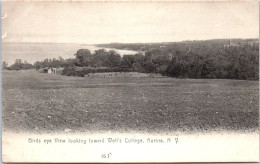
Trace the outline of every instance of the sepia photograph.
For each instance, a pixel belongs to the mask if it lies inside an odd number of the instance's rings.
[[[1,62],[2,66],[2,105],[2,162],[168,162],[259,162],[259,0],[237,1],[183,1],[97,1],[59,0],[55,1],[14,0],[3,1],[1,10],[2,36]]]

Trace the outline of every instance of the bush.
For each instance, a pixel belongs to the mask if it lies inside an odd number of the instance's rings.
[[[76,76],[83,77],[88,74],[91,73],[96,73],[113,72],[129,72],[129,69],[123,69],[118,67],[116,68],[99,67],[98,68],[88,67],[65,67],[63,70],[62,75],[72,76]]]

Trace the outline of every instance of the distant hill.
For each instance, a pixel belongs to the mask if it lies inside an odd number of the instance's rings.
[[[119,43],[101,44],[97,44],[95,45],[99,47],[112,48],[124,50],[130,50],[134,51],[143,52],[155,49],[162,48],[167,48],[171,49],[174,48],[178,48],[179,46],[183,46],[188,45],[192,47],[194,45],[202,45],[200,46],[206,45],[221,46],[229,44],[230,40],[231,39],[213,39],[211,40],[195,40],[191,41],[173,42],[169,42],[149,43]],[[255,38],[243,39],[236,38],[231,40],[231,43],[237,45],[246,44],[257,44],[259,43],[259,39],[253,39]]]

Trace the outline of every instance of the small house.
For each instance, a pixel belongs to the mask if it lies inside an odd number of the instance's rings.
[[[55,74],[56,74],[57,70],[56,68],[51,68],[47,67],[43,69],[42,73]],[[41,72],[41,71],[40,70],[40,72]]]

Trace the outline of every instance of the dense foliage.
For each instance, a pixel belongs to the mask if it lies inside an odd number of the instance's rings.
[[[50,59],[46,59],[42,61],[38,61],[34,63],[34,67],[37,69],[49,67],[54,67],[56,68],[63,67],[67,64],[69,64],[71,59],[67,59],[65,60],[61,57],[58,58],[60,59],[54,59],[56,58]],[[73,62],[74,64],[74,59]]]
[[[259,56],[258,54],[259,50],[258,45],[246,45],[242,46],[234,46],[226,48],[217,49],[212,51],[201,53],[195,51],[187,52],[176,51],[172,60],[168,65],[167,69],[165,74],[173,77],[196,78],[210,78],[233,79],[238,79],[257,80],[259,76]]]
[[[26,61],[26,59],[23,63],[21,59],[16,59],[14,64],[12,64],[9,68],[8,65],[6,62],[3,62],[2,67],[2,69],[7,70],[25,70],[34,68],[34,66]]]
[[[169,43],[131,44],[109,44],[97,45],[100,46],[121,49],[125,49],[139,51],[145,51],[144,59],[139,63],[137,65],[141,66],[143,72],[154,72],[173,77],[186,78],[212,78],[231,79],[235,79],[258,80],[259,76],[259,48],[257,39],[248,39],[244,40],[240,39],[233,39],[232,43],[228,40],[218,39],[220,40],[194,41],[189,41]],[[137,63],[133,63],[134,66]]]
[[[49,67],[64,67],[63,75],[72,76],[83,76],[89,73],[102,72],[127,72],[131,71],[149,73],[160,73],[163,75],[180,78],[209,78],[232,79],[258,80],[259,74],[259,51],[258,40],[254,39],[250,39],[244,40],[240,39],[236,39],[231,42],[228,40],[189,41],[172,43],[135,44],[117,44],[99,45],[104,47],[135,50],[141,52],[133,55],[125,55],[122,57],[114,50],[107,51],[103,49],[96,50],[93,54],[89,49],[79,49],[76,53],[74,58],[64,60],[61,56],[59,59],[46,59],[40,62],[39,61],[35,62],[33,66],[27,63],[22,63],[20,60],[15,62],[15,64],[7,68],[7,63],[3,63],[3,69],[11,69],[13,70],[28,69],[33,67],[37,69]]]

